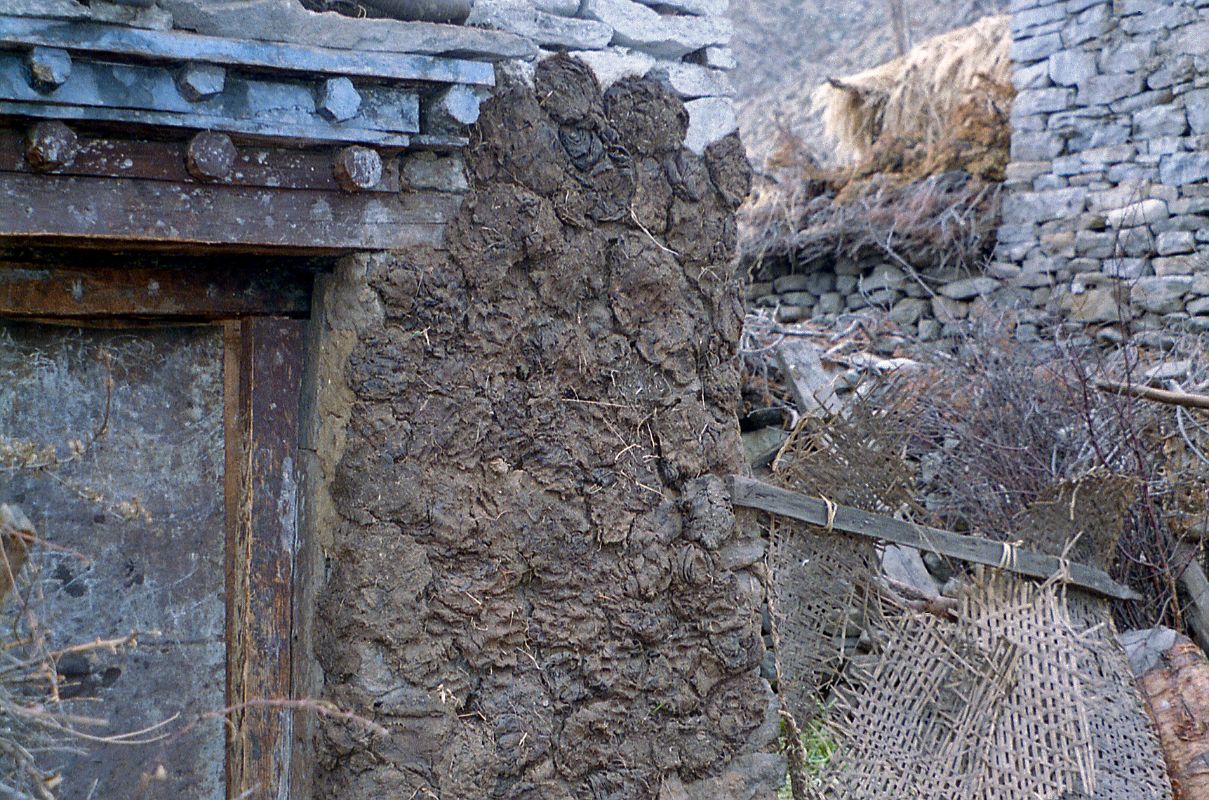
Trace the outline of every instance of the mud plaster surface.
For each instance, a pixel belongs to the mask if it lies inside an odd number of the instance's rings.
[[[720,476],[742,470],[735,354],[743,309],[727,266],[735,240],[734,208],[751,180],[738,139],[723,140],[701,159],[680,148],[687,120],[681,104],[651,83],[619,82],[604,97],[580,63],[556,57],[537,68],[536,89],[505,87],[486,106],[467,155],[472,190],[449,233],[449,249],[370,258],[367,279],[381,301],[383,321],[363,328],[345,369],[354,401],[331,495],[340,521],[329,549],[327,584],[318,601],[317,650],[329,698],[386,726],[390,736],[373,736],[341,723],[325,723],[318,744],[316,797],[680,800],[769,798],[782,773],[771,746],[777,727],[772,695],[757,671],[764,654],[760,625],[759,547],[742,538]]]

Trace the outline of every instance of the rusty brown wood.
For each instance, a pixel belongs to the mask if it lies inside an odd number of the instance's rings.
[[[238,246],[260,251],[319,253],[399,249],[416,245],[443,246],[445,225],[460,205],[460,197],[436,192],[411,192],[395,195],[361,194],[174,184],[126,179],[28,175],[19,173],[0,173],[0,246],[7,242],[84,245],[163,246],[175,247]]]
[[[310,313],[312,273],[278,269],[250,272],[214,268],[188,269],[89,267],[62,267],[0,259],[0,317],[90,319],[124,317],[210,319],[266,315],[305,317]]]
[[[297,448],[305,327],[303,321],[263,318],[228,325],[225,384],[227,389],[228,611],[228,701],[233,709],[233,732],[228,745],[228,797],[264,800],[290,796],[289,779],[292,715],[289,709],[260,705],[265,701],[292,699],[292,615],[294,558],[297,548]]]
[[[190,184],[199,182],[188,170],[188,143],[172,141],[151,141],[79,137],[68,163],[55,165],[31,164],[28,158],[32,132],[0,128],[0,172],[51,172],[57,175],[92,177],[130,178]],[[331,191],[339,191],[340,187],[333,173],[333,164],[339,149],[334,147],[315,150],[287,149],[240,145],[229,175],[216,181],[210,177],[202,181],[234,186]],[[401,188],[397,158],[384,158],[381,179],[371,188],[374,193],[397,193]],[[58,122],[42,124],[61,126]]]

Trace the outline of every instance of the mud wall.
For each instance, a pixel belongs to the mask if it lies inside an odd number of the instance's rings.
[[[325,566],[316,619],[316,652],[327,698],[387,729],[383,736],[353,722],[326,721],[317,734],[315,797],[596,798],[679,800],[770,797],[784,770],[772,744],[778,730],[774,698],[758,670],[765,652],[760,629],[762,545],[738,527],[720,476],[744,469],[737,420],[736,348],[742,317],[740,287],[727,267],[735,242],[734,210],[748,189],[750,174],[737,136],[721,140],[699,157],[682,147],[688,121],[682,102],[652,80],[622,79],[603,95],[588,67],[559,56],[539,65],[532,85],[507,84],[486,105],[465,155],[470,189],[444,248],[362,258],[336,276],[328,298],[356,306],[329,314],[346,329],[326,332],[347,385],[320,387],[320,414],[346,429],[326,501]]]

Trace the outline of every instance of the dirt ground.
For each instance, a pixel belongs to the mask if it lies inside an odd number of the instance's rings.
[[[354,347],[346,372],[353,399],[347,445],[332,490],[339,517],[319,611],[318,650],[330,699],[387,727],[390,737],[374,737],[354,725],[328,723],[321,734],[317,797],[543,798],[684,800],[768,797],[781,778],[775,699],[757,671],[765,652],[760,627],[762,545],[738,527],[721,476],[744,469],[736,412],[740,394],[736,354],[743,314],[739,287],[726,267],[735,247],[735,209],[749,188],[750,174],[737,136],[721,141],[700,158],[681,148],[688,118],[681,103],[652,82],[622,81],[603,95],[581,63],[557,57],[538,67],[535,89],[508,85],[486,104],[467,155],[472,191],[450,231],[448,248],[373,259],[369,278],[386,318]]]

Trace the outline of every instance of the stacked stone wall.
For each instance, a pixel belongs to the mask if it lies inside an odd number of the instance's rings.
[[[1016,97],[1012,118],[1013,142],[997,257],[1006,289],[1052,288],[1052,305],[1074,322],[1112,325],[1125,317],[1143,327],[1209,329],[1209,2],[1203,0],[1017,0],[1012,3]]]

